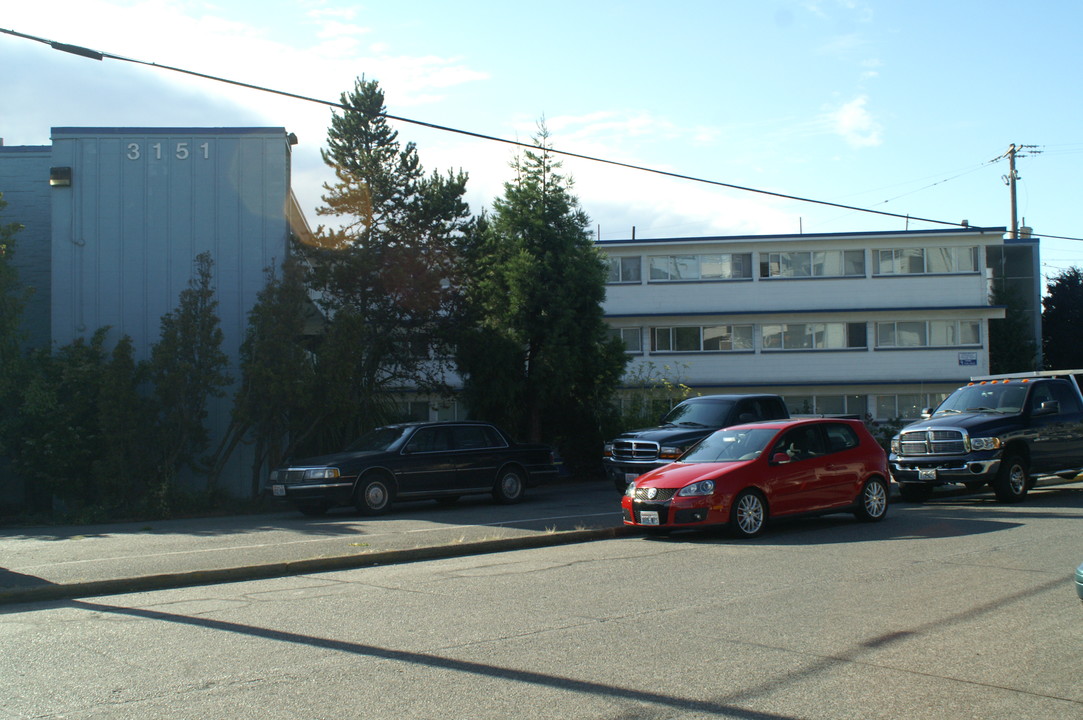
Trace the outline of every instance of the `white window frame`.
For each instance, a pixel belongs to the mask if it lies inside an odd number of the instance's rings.
[[[957,347],[982,347],[982,329],[980,320],[956,320],[903,321],[882,321],[876,323],[876,349]],[[976,336],[972,342],[963,342],[964,333]],[[918,342],[899,342],[910,337],[916,338]],[[932,342],[942,332],[943,342]],[[900,333],[900,326],[905,326],[903,333]]]
[[[754,325],[722,324],[724,325],[694,326],[671,326],[651,327],[649,334],[650,348],[652,353],[750,352],[754,349],[753,342]],[[730,348],[720,348],[704,349],[704,341],[705,331],[713,331],[724,328],[723,333],[729,337]],[[695,332],[695,347],[678,347],[682,340],[686,344]]]
[[[866,350],[868,343],[860,346],[850,344],[850,325],[865,325],[865,323],[831,322],[808,322],[806,323],[766,323],[761,328],[761,345],[765,352],[793,351],[848,350]],[[779,337],[777,344],[772,344],[775,336]],[[804,342],[802,338],[812,338],[808,343]]]

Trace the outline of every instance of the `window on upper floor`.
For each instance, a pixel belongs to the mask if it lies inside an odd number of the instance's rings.
[[[967,247],[901,248],[877,250],[876,275],[969,273],[977,272],[979,268],[979,248],[975,246]]]
[[[832,349],[857,349],[867,347],[867,323],[839,323],[790,323],[766,324],[762,326],[763,350],[809,350]]]
[[[878,322],[876,326],[877,348],[935,347],[977,346],[981,344],[981,322],[976,320],[935,320],[933,321],[904,321]]]
[[[622,283],[637,283],[641,282],[642,276],[642,264],[640,256],[632,256],[628,257],[608,257],[608,272],[607,283],[613,284]]]
[[[661,327],[652,328],[650,334],[652,352],[699,352],[744,351],[753,350],[753,325],[719,325],[717,326],[695,326]]]
[[[751,253],[721,253],[717,254],[649,256],[650,280],[656,281],[722,280],[751,278],[752,274]]]
[[[642,329],[637,327],[635,328],[610,328],[609,331],[611,337],[619,338],[624,344],[626,353],[642,353],[643,349],[642,344]]]
[[[827,250],[823,251],[760,252],[760,276],[764,278],[850,277],[855,276],[865,277],[865,250]]]

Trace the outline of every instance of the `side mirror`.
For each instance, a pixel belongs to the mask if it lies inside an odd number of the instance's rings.
[[[1033,412],[1031,416],[1041,416],[1059,414],[1060,412],[1060,406],[1059,401],[1048,401],[1041,403],[1040,407]]]
[[[773,454],[771,458],[771,464],[779,465],[784,464],[788,464],[791,460],[790,456],[783,452],[778,452]]]
[[[933,416],[934,408],[930,407],[927,407],[922,409],[920,416],[923,419],[927,419]]]

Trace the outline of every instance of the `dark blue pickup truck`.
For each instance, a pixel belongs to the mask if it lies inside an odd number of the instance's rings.
[[[893,479],[898,483],[903,500],[919,502],[928,499],[936,486],[961,483],[972,490],[990,484],[1000,502],[1020,502],[1039,476],[1056,476],[1062,479],[1075,479],[1083,469],[1083,401],[1078,380],[1083,370],[1038,372],[977,378],[954,392],[935,409],[926,409],[921,420],[907,426],[892,439],[889,459]]]
[[[734,425],[763,420],[778,420],[790,417],[782,396],[768,394],[753,395],[714,395],[689,398],[678,404],[663,418],[658,426],[625,432],[605,444],[602,461],[608,477],[618,491],[623,493],[631,482],[641,474],[673,462],[698,441],[717,430]]]

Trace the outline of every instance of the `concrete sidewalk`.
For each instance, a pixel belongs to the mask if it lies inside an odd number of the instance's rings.
[[[510,506],[495,506],[488,498],[464,499],[451,508],[429,503],[406,503],[384,516],[369,519],[349,512],[331,513],[322,518],[307,518],[289,509],[257,515],[84,526],[60,526],[0,528],[0,603],[31,602],[155,590],[514,550],[619,537],[626,532],[621,522],[618,496],[606,484],[584,483],[537,489],[526,503]]]

